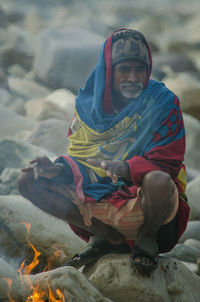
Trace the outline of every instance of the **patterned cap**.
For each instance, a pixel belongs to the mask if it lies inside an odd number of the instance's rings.
[[[123,29],[114,33],[112,37],[112,51],[111,55],[112,65],[115,65],[125,60],[132,60],[134,59],[139,60],[146,64],[149,71],[151,65],[149,53],[147,45],[147,43],[144,36],[139,32],[135,30],[129,29]]]

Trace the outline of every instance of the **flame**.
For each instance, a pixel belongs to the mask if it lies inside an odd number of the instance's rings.
[[[24,224],[26,228],[27,232],[26,240],[29,246],[31,247],[34,252],[34,258],[33,260],[30,264],[25,266],[25,259],[21,264],[20,269],[17,271],[19,272],[21,277],[25,274],[26,275],[30,275],[30,274],[34,268],[38,265],[39,261],[38,257],[42,254],[34,247],[34,246],[29,239],[30,230],[31,228],[31,224],[23,221],[22,224]],[[46,296],[46,291],[39,289],[39,285],[33,286],[31,282],[30,277],[28,280],[30,288],[32,291],[31,296],[27,297],[26,302],[45,302],[47,301]],[[58,289],[56,289],[56,294],[58,298],[56,298],[51,289],[49,284],[48,283],[48,288],[49,294],[48,292],[49,298],[48,302],[65,302],[65,298],[61,291]],[[48,261],[47,265],[43,271],[48,270],[51,268],[51,263],[54,259],[59,257],[60,256],[60,252],[61,251],[57,250],[56,251],[48,260]],[[8,302],[16,302],[13,300]]]
[[[20,223],[24,224],[27,230],[27,233],[26,240],[29,246],[33,249],[34,253],[34,258],[32,262],[29,265],[25,266],[25,261],[23,261],[19,270],[17,271],[21,273],[23,270],[23,274],[29,275],[34,268],[36,267],[39,262],[38,256],[39,257],[41,253],[38,251],[36,249],[32,243],[30,242],[29,237],[31,226],[31,224],[23,221]]]

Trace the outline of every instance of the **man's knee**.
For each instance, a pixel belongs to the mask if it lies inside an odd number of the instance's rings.
[[[175,187],[174,188],[174,183],[171,178],[167,173],[160,171],[151,171],[144,176],[142,187],[143,191],[147,191],[149,195],[156,198],[156,197],[160,199],[162,195],[162,199],[168,198],[170,202],[170,200],[172,200],[173,195]]]

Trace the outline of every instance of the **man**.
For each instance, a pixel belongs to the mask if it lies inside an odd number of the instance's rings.
[[[46,157],[36,159],[31,162],[32,166],[22,169],[22,174],[19,179],[19,189],[22,194],[40,208],[68,222],[75,233],[88,242],[87,250],[75,256],[67,264],[78,268],[97,259],[106,253],[130,253],[131,264],[141,272],[150,272],[158,266],[159,254],[166,252],[173,248],[184,231],[188,222],[189,210],[185,193],[185,171],[183,163],[185,148],[185,132],[178,98],[161,83],[150,79],[152,64],[150,49],[143,35],[138,31],[127,29],[122,29],[113,33],[102,47],[97,64],[86,83],[85,88],[80,90],[76,100],[75,115],[69,130],[69,141],[68,156],[61,156],[53,163]]]

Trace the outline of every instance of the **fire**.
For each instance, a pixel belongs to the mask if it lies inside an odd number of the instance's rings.
[[[65,298],[61,291],[57,288],[55,294],[53,292],[49,284],[48,285],[48,294],[45,290],[40,289],[38,284],[34,287],[30,279],[31,278],[28,278],[29,286],[32,292],[28,297],[27,296],[26,302],[47,302],[45,301],[54,302],[65,302]],[[31,224],[26,222],[22,222],[26,228],[27,232],[26,240],[29,246],[34,252],[34,257],[33,261],[29,264],[25,266],[25,260],[22,262],[20,267],[18,271],[20,274],[21,279],[22,287],[24,286],[25,287],[23,276],[26,275],[26,276],[31,274],[32,270],[37,266],[39,262],[38,258],[41,254],[35,247],[31,242],[29,239],[30,230],[31,228]],[[53,256],[48,259],[48,263],[44,270],[45,271],[50,269],[51,267],[51,261],[60,256],[60,251],[58,250],[57,249]],[[12,284],[12,280],[8,278],[4,277],[3,279],[5,280],[8,285],[9,293],[11,292]],[[16,301],[12,299],[10,294],[8,294],[9,302],[14,302]],[[49,298],[47,299],[47,294]]]

